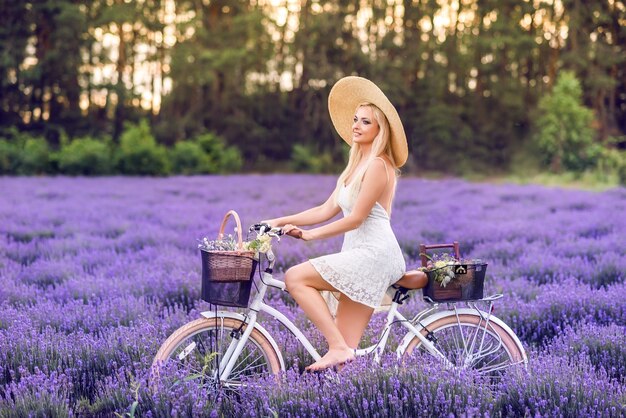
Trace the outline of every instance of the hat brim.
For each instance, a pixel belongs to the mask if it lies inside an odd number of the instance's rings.
[[[353,76],[348,76],[337,81],[330,92],[328,100],[329,111],[332,123],[343,140],[352,146],[352,128],[354,113],[358,105],[365,102],[375,105],[385,114],[390,126],[390,139],[393,156],[397,167],[404,166],[408,157],[408,146],[405,132],[397,110],[378,86],[369,80],[361,77]]]

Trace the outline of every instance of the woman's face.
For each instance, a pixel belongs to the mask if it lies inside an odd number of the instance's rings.
[[[378,133],[380,129],[378,123],[374,118],[374,114],[371,108],[363,106],[358,108],[354,117],[354,121],[352,127],[352,137],[353,143],[366,144],[371,144]]]

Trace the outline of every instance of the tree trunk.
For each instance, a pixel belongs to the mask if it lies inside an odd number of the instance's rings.
[[[124,73],[127,61],[126,46],[125,33],[122,24],[118,24],[119,32],[118,60],[116,64],[117,79],[116,88],[117,101],[115,110],[114,123],[114,138],[118,138],[121,134],[123,130],[124,120],[125,120],[124,109],[126,98],[126,89],[123,82]]]

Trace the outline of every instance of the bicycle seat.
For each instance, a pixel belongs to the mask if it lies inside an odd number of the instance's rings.
[[[394,285],[409,289],[420,289],[425,287],[428,283],[428,279],[426,275],[422,272],[418,270],[408,270]]]

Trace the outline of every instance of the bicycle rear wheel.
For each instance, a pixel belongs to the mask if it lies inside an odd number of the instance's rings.
[[[436,348],[443,354],[453,367],[474,369],[480,374],[497,381],[506,371],[518,366],[526,367],[527,358],[523,349],[519,344],[516,337],[507,330],[491,319],[488,323],[478,314],[464,313],[457,316],[452,311],[450,314],[430,322],[425,321],[421,334],[433,343]],[[417,350],[427,351],[426,347],[418,337],[413,337],[404,353],[404,358],[408,359]]]
[[[161,346],[153,362],[153,379],[163,384],[175,384],[181,381],[193,381],[205,387],[216,389],[223,387],[235,389],[241,385],[245,379],[279,374],[281,368],[279,357],[269,340],[257,329],[253,329],[236,361],[231,373],[224,379],[220,379],[220,363],[224,367],[229,358],[231,351],[237,343],[248,325],[236,318],[216,318],[200,318],[184,325],[173,333]]]

